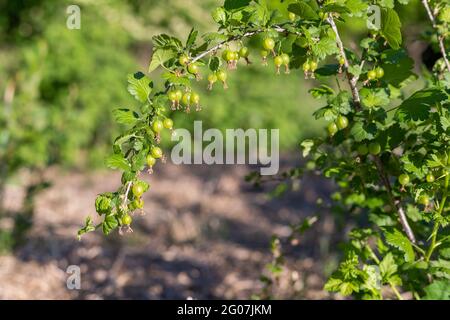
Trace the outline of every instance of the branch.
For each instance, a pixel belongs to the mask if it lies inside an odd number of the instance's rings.
[[[359,111],[361,108],[361,102],[358,90],[356,84],[359,77],[352,76],[349,71],[349,63],[347,58],[345,52],[344,46],[339,34],[337,27],[332,16],[330,14],[327,19],[327,20],[335,34],[336,38],[337,45],[339,49],[341,55],[344,59],[344,65],[346,74],[351,91],[356,110]],[[363,65],[363,61],[361,65]]]
[[[435,17],[428,3],[428,0],[422,0],[422,3],[426,10],[428,16],[431,22],[433,27],[436,31],[438,35],[438,41],[441,53],[445,63],[447,69],[450,73],[450,64],[446,54],[446,51],[444,43],[444,36],[440,35],[439,36],[439,31],[437,26]]]
[[[132,185],[132,181],[129,181],[127,186],[126,191],[124,195],[124,199],[122,204],[123,208],[126,208],[127,206],[128,196],[130,189]]]
[[[385,170],[382,163],[378,157],[375,157],[375,161],[377,169],[383,184],[387,190],[390,200],[392,204],[396,209],[399,219],[404,231],[408,237],[411,242],[415,244],[416,240],[413,232],[407,220],[404,209],[401,205],[400,201],[396,200],[393,195],[391,185]],[[344,65],[346,70],[346,74],[348,81],[352,94],[356,110],[358,111],[361,109],[361,105],[359,93],[357,86],[358,77],[352,76],[348,70],[349,64],[345,52],[344,47],[337,28],[333,18],[330,14],[327,19],[327,20],[335,34],[336,38],[337,45],[341,54],[345,61]]]
[[[214,52],[218,50],[228,43],[234,41],[253,36],[254,35],[264,32],[266,30],[259,29],[258,30],[250,31],[244,33],[244,34],[236,36],[233,36],[223,41],[203,52],[197,56],[191,59],[190,63],[193,63]],[[283,33],[287,32],[292,33],[280,25],[276,25],[271,28],[279,33]],[[300,33],[296,32],[294,34],[300,35]]]
[[[397,200],[394,198],[392,190],[389,179],[385,171],[381,161],[378,156],[374,156],[374,161],[377,167],[381,180],[385,187],[388,192],[389,198],[391,204],[397,211],[399,218],[401,224],[407,236],[414,245],[416,242],[415,236],[409,224],[404,210],[399,200]]]

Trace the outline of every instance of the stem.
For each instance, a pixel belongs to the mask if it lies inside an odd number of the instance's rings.
[[[446,51],[444,43],[444,37],[441,35],[439,35],[439,32],[437,27],[436,20],[428,3],[428,0],[422,0],[422,3],[426,10],[428,16],[431,22],[433,27],[436,31],[438,34],[438,41],[440,50],[446,66],[447,69],[450,73],[450,64],[446,54]]]
[[[128,199],[128,195],[132,184],[132,181],[129,181],[127,185],[126,191],[124,197],[123,203],[123,207],[126,208]]]
[[[369,245],[364,246],[366,247],[374,261],[379,265],[380,264],[380,260],[379,259],[376,255],[372,249]],[[403,298],[395,286],[392,282],[389,282],[389,284],[391,288],[397,297],[398,300],[403,300]],[[380,292],[381,299],[382,298],[383,298],[381,294]]]
[[[411,242],[415,244],[416,240],[413,232],[408,222],[406,217],[405,212],[399,201],[394,198],[392,191],[391,185],[383,165],[378,157],[374,157],[378,172],[385,187],[389,196],[391,202],[394,208],[396,208],[397,213],[404,231]],[[339,49],[340,53],[344,59],[344,67],[345,65],[347,79],[350,87],[356,111],[361,111],[361,103],[358,89],[356,85],[359,77],[353,77],[348,70],[349,66],[349,63],[347,59],[342,41],[332,15],[328,15],[327,20],[335,34],[336,38],[337,45]]]
[[[437,214],[436,220],[435,220],[432,233],[432,237],[430,246],[424,259],[428,262],[430,259],[433,252],[436,247],[437,234],[439,230],[439,218],[442,216],[443,210],[445,206],[448,195],[448,190],[450,178],[450,175],[447,174],[445,181],[443,197],[442,197]]]
[[[255,35],[263,32],[266,30],[260,29],[257,30],[249,31],[241,35],[233,36],[223,41],[203,52],[197,56],[191,59],[192,60],[188,63],[193,63],[201,59],[211,53],[218,50],[228,43],[234,41],[235,41]],[[280,33],[285,33],[287,32],[292,33],[281,26],[285,25],[286,24],[282,24],[280,25],[276,25],[272,27],[272,29]],[[294,33],[295,34],[300,35],[299,31]]]
[[[345,53],[345,49],[336,25],[332,16],[333,15],[328,15],[327,20],[335,34],[336,38],[336,42],[339,49],[340,53],[344,60],[345,71],[351,91],[356,110],[360,112],[361,106],[361,102],[358,89],[356,85],[358,78],[351,75],[349,71],[349,63]]]
[[[385,171],[381,160],[378,156],[374,156],[374,161],[379,172],[380,178],[387,191],[391,204],[397,211],[401,225],[409,240],[414,244],[416,244],[416,240],[413,232],[409,224],[404,210],[400,203],[400,201],[395,199],[393,195],[392,188],[388,177]]]
[[[397,297],[398,300],[403,300],[403,298],[400,294],[396,287],[390,282],[389,283],[393,291]]]

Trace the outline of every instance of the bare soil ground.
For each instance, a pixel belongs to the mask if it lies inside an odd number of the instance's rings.
[[[58,169],[46,173],[53,185],[37,196],[32,228],[27,232],[25,242],[11,253],[0,256],[0,299],[199,299],[230,298],[245,299],[261,292],[263,285],[259,278],[273,257],[268,246],[273,233],[286,238],[290,231],[289,224],[298,222],[301,218],[314,213],[314,203],[321,194],[316,186],[321,186],[321,192],[328,192],[324,186],[311,178],[305,181],[298,192],[289,193],[281,198],[271,199],[264,190],[256,190],[243,179],[250,169],[244,166],[180,166],[159,164],[155,174],[143,177],[151,183],[151,190],[145,196],[145,216],[136,216],[132,234],[103,236],[100,231],[84,236],[80,242],[76,240],[76,232],[88,214],[95,216],[93,205],[96,194],[115,189],[119,184],[120,176],[111,172],[95,173],[61,173]],[[316,228],[300,240],[300,244],[294,247],[288,246],[285,267],[272,292],[278,298],[324,299],[330,297],[323,290],[323,271],[329,258],[332,226],[331,221],[323,218]],[[6,207],[13,212],[19,209],[24,190],[16,186],[9,186],[5,197]],[[81,269],[81,290],[68,290],[66,286],[68,265],[78,265]],[[5,217],[1,224],[9,225]]]

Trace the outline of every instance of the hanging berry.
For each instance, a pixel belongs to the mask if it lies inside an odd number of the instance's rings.
[[[285,67],[285,74],[289,74],[290,72],[289,66],[290,60],[290,58],[288,54],[284,53],[281,56],[283,60],[283,63]]]
[[[226,71],[222,70],[218,70],[216,73],[218,80],[222,82],[223,84],[223,88],[226,89],[228,88],[227,81],[226,83],[227,78],[227,74]]]
[[[191,105],[195,105],[196,107],[196,111],[200,111],[201,109],[199,102],[200,101],[200,97],[198,93],[194,92],[192,92],[190,97],[190,101]]]
[[[276,68],[276,72],[279,76],[280,72],[280,68],[283,63],[283,58],[281,56],[276,56],[274,59],[274,63]]]
[[[262,58],[262,64],[263,66],[267,66],[268,65],[267,60],[267,58],[269,54],[270,53],[266,50],[262,50],[261,49],[260,54]]]
[[[208,85],[207,89],[210,90],[212,90],[214,83],[216,83],[218,79],[217,75],[214,73],[210,74],[209,73],[207,80],[208,78]]]

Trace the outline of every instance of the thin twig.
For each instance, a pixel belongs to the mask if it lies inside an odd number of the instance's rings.
[[[351,91],[356,110],[359,111],[361,108],[361,102],[358,90],[356,84],[358,80],[358,77],[355,77],[350,74],[349,69],[350,65],[346,56],[344,46],[339,34],[337,27],[332,16],[329,14],[327,20],[335,34],[336,38],[336,42],[340,52],[341,56],[344,60],[345,71]]]
[[[374,156],[374,161],[377,167],[381,180],[385,187],[388,193],[391,204],[397,211],[401,225],[402,225],[403,229],[411,242],[415,245],[416,241],[413,231],[409,225],[404,209],[401,205],[400,201],[394,198],[392,190],[389,179],[385,171],[381,160],[378,156]]]
[[[126,208],[128,199],[128,195],[132,184],[132,181],[129,181],[127,187],[124,197],[123,204],[122,204],[124,208]]]
[[[439,31],[437,26],[435,17],[428,3],[428,0],[422,0],[422,3],[426,10],[428,16],[431,22],[433,27],[436,31],[438,34],[438,41],[441,53],[445,63],[447,69],[450,73],[450,64],[446,54],[446,51],[444,43],[444,37],[441,35],[439,35]]]
[[[259,29],[258,30],[250,31],[244,33],[244,34],[236,36],[233,36],[217,44],[193,58],[191,60],[189,63],[193,63],[218,50],[228,43],[234,41],[235,41],[255,35],[260,33],[265,32],[265,30]],[[272,29],[280,33],[284,33],[286,32],[293,33],[279,25],[275,25],[277,26],[272,27]],[[300,35],[300,33],[296,32],[295,33],[295,34]]]
[[[411,242],[415,244],[416,240],[413,232],[407,220],[404,209],[401,205],[400,201],[396,200],[393,194],[389,179],[387,175],[383,165],[381,161],[378,157],[374,157],[377,169],[383,184],[387,191],[392,204],[396,209],[399,219],[404,231]],[[348,81],[352,94],[356,110],[358,111],[361,109],[361,105],[359,93],[357,86],[358,77],[353,77],[348,70],[349,66],[347,58],[345,54],[344,46],[340,37],[339,32],[332,16],[329,14],[327,20],[335,34],[336,38],[337,45],[341,54],[345,61],[344,65],[346,70],[346,74]]]

